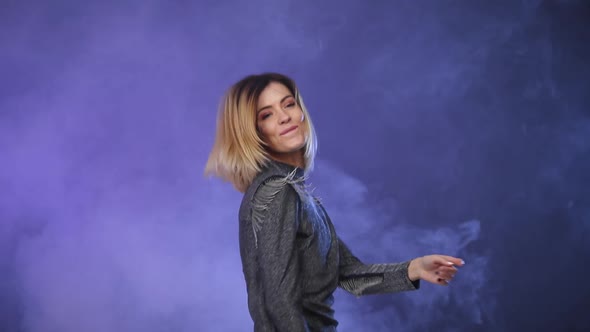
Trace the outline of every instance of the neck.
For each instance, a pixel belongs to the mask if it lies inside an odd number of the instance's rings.
[[[275,160],[283,163],[287,164],[303,169],[305,168],[305,165],[303,151],[299,151],[295,153],[281,154],[271,154],[270,157]]]

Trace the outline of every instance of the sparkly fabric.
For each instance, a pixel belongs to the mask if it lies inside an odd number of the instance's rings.
[[[256,178],[244,194],[239,214],[240,228],[239,233],[241,257],[248,295],[248,307],[254,323],[254,331],[336,331],[337,322],[334,317],[333,305],[333,293],[338,286],[357,296],[415,290],[420,287],[420,281],[411,281],[408,277],[409,261],[389,264],[365,264],[355,257],[336,233],[329,217],[322,205],[306,188],[303,169],[272,160]]]

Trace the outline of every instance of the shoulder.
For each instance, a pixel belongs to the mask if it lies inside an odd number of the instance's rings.
[[[290,188],[293,189],[292,185],[297,182],[295,170],[289,171],[276,166],[272,163],[271,163],[266,167],[256,176],[248,187],[245,192],[245,197],[253,197],[261,195],[263,196],[276,194],[277,191]]]
[[[272,232],[278,228],[283,230],[297,228],[299,211],[300,203],[300,198],[292,183],[285,176],[275,175],[266,177],[263,181],[261,181],[254,187],[250,188],[251,192],[249,198],[244,198],[243,205],[245,217],[251,223],[253,231],[255,245],[257,246],[259,234],[264,228]],[[265,227],[268,223],[270,227]]]
[[[289,200],[297,198],[297,192],[293,186],[293,175],[270,168],[265,169],[256,176],[244,193],[242,201],[242,211],[247,215],[255,208],[260,209],[274,202]]]
[[[252,209],[261,211],[268,209],[270,205],[285,205],[291,203],[296,203],[299,201],[298,194],[288,176],[275,174],[275,175],[266,176],[265,178],[258,182],[256,186],[252,188],[251,200]]]

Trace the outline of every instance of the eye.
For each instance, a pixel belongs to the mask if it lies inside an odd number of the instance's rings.
[[[267,118],[272,114],[270,113],[265,113],[261,115],[261,119],[263,120]]]
[[[295,103],[293,102],[289,103],[284,107],[286,108],[290,108],[295,106]]]

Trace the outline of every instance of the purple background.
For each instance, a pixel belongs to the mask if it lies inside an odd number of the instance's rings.
[[[261,1],[82,1],[34,3],[30,1],[2,0],[0,12],[0,332],[191,331],[251,331],[237,240],[237,211],[241,197],[229,184],[201,176],[213,140],[216,109],[224,89],[244,75],[276,70],[295,77],[316,124],[320,143],[317,168],[311,180],[340,234],[364,261],[394,262],[432,253],[456,254],[468,262],[449,288],[426,284],[417,292],[356,298],[339,290],[336,294],[336,315],[342,331],[581,331],[590,329],[588,271],[590,238],[590,1]]]

